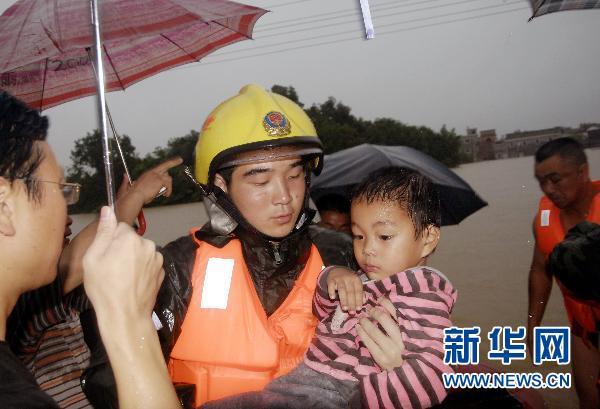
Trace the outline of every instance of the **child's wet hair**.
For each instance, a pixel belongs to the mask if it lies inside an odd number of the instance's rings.
[[[411,169],[399,167],[385,167],[370,173],[354,190],[351,197],[352,203],[363,201],[371,205],[374,201],[392,202],[398,205],[407,213],[415,228],[415,237],[419,237],[429,226],[439,227],[441,223],[441,215],[439,195],[437,188],[428,178],[417,171]]]

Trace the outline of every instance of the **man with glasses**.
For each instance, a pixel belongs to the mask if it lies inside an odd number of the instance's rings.
[[[33,376],[41,389],[53,398],[60,407],[69,409],[92,408],[81,387],[80,378],[90,362],[90,352],[85,342],[79,315],[91,307],[82,286],[63,297],[63,281],[60,276],[54,282],[41,288],[21,294],[8,320],[7,340],[11,348]],[[62,190],[67,204],[73,204],[77,202],[78,185],[68,184]],[[63,248],[69,244],[70,226],[73,220],[67,216],[64,235]]]
[[[58,185],[62,192],[65,199],[67,206],[72,205],[78,203],[80,193],[81,185],[77,183],[64,182],[60,182],[40,181],[41,182],[50,183],[54,183]]]
[[[7,324],[8,316],[21,294],[49,284],[56,278],[58,259],[62,250],[67,219],[67,202],[73,203],[77,198],[78,186],[64,181],[63,172],[46,140],[48,120],[7,93],[0,90],[0,405],[3,409],[42,408],[59,408],[57,404],[39,388],[34,378],[12,352],[6,337],[13,335]],[[109,208],[103,208],[98,228],[93,241],[83,259],[83,279],[86,293],[95,308],[102,337],[117,380],[119,399],[123,407],[168,408],[179,407],[169,379],[151,317],[152,308],[163,276],[161,255],[156,252],[153,243],[138,236],[126,225],[118,225],[113,211]]]
[[[528,347],[532,353],[533,328],[540,325],[552,286],[552,276],[546,267],[548,257],[554,247],[562,241],[569,230],[584,220],[600,224],[600,181],[590,181],[587,159],[581,144],[572,138],[559,138],[546,143],[537,150],[535,157],[535,176],[545,196],[540,201],[539,208],[533,222],[535,241],[534,253],[529,275],[529,306],[527,324]],[[600,355],[594,345],[598,344],[598,321],[600,317],[600,310],[576,298],[557,280],[558,285],[562,292],[565,306],[572,330],[572,365],[575,384],[581,408],[600,408],[600,400],[597,385],[600,369]]]
[[[91,398],[85,396],[85,386],[86,370],[90,365],[90,350],[86,344],[90,336],[86,331],[96,333],[93,315],[89,301],[80,285],[72,291],[72,281],[63,270],[54,282],[41,288],[25,293],[20,297],[8,320],[8,341],[12,349],[33,375],[43,391],[49,395],[64,409],[92,408]],[[136,191],[155,190],[163,186],[164,194],[170,195],[172,182],[168,173],[157,174],[156,170],[160,167],[168,169],[174,164],[178,164],[180,160],[171,160],[143,173],[136,182]],[[81,186],[76,183],[33,180],[29,183],[50,183],[56,185],[61,191],[68,206],[78,202]],[[64,234],[63,252],[72,251],[68,248],[71,220],[68,216]],[[117,195],[117,211],[121,198],[131,189],[125,179]],[[91,242],[97,227],[96,221],[85,227]],[[63,296],[63,289],[70,293]],[[154,193],[147,201],[154,198]]]

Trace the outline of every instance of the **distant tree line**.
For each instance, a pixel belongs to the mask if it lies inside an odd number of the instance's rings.
[[[329,154],[364,143],[383,145],[403,145],[417,149],[433,157],[451,168],[466,160],[460,154],[460,138],[453,130],[449,130],[444,126],[437,132],[427,127],[410,126],[391,118],[377,118],[372,121],[358,118],[351,113],[351,108],[330,96],[326,101],[320,104],[314,104],[305,110],[314,123],[324,147],[325,154]],[[96,211],[106,200],[103,163],[99,132],[95,131],[77,140],[70,156],[73,165],[68,171],[68,180],[83,184],[79,202],[70,208],[70,212],[77,213]],[[120,137],[121,146],[129,171],[134,179],[145,170],[173,156],[181,156],[185,163],[193,167],[193,157],[195,146],[199,133],[193,130],[186,135],[169,139],[165,147],[158,147],[152,152],[142,157],[138,155],[129,137],[125,135]],[[200,192],[183,172],[183,165],[171,171],[174,188],[171,198],[157,198],[151,205],[157,205],[193,202],[200,200]],[[124,170],[117,152],[115,143],[111,140],[116,186],[117,190],[124,175]],[[285,96],[305,107],[293,86],[273,85],[272,91]]]

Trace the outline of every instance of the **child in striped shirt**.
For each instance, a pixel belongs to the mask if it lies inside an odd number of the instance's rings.
[[[205,404],[204,408],[299,408],[425,408],[440,403],[446,395],[441,375],[453,370],[443,362],[443,329],[452,326],[450,316],[457,294],[449,280],[440,272],[425,265],[428,256],[434,251],[439,239],[441,214],[438,193],[429,179],[414,170],[390,167],[371,173],[352,195],[351,214],[354,253],[361,270],[356,272],[339,267],[328,267],[319,275],[313,310],[319,321],[314,338],[305,356],[304,362],[287,375],[274,380],[262,391],[248,393]],[[386,339],[374,341],[362,327],[375,325],[368,318],[392,314],[399,327],[388,330]],[[402,352],[391,357],[383,351],[387,342],[394,342],[393,348]]]

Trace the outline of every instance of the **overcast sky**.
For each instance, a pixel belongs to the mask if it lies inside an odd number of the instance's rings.
[[[499,136],[514,131],[559,126],[577,126],[581,122],[600,122],[600,49],[600,10],[567,11],[543,16],[527,22],[531,13],[528,0],[370,0],[376,35],[376,39],[365,41],[358,0],[247,0],[248,4],[266,8],[272,11],[260,19],[255,27],[254,39],[229,46],[197,63],[182,66],[149,78],[127,89],[108,94],[107,99],[118,131],[131,137],[141,156],[166,143],[167,139],[199,129],[208,113],[221,101],[235,94],[244,84],[255,82],[268,88],[274,84],[293,85],[305,104],[319,103],[332,96],[350,107],[355,115],[368,119],[392,117],[410,125],[423,125],[438,129],[444,124],[462,134],[467,126],[482,129],[495,128]],[[73,142],[96,127],[94,98],[88,97],[44,111],[51,119],[50,141],[66,167]],[[13,1],[0,0],[0,10],[4,11]]]

